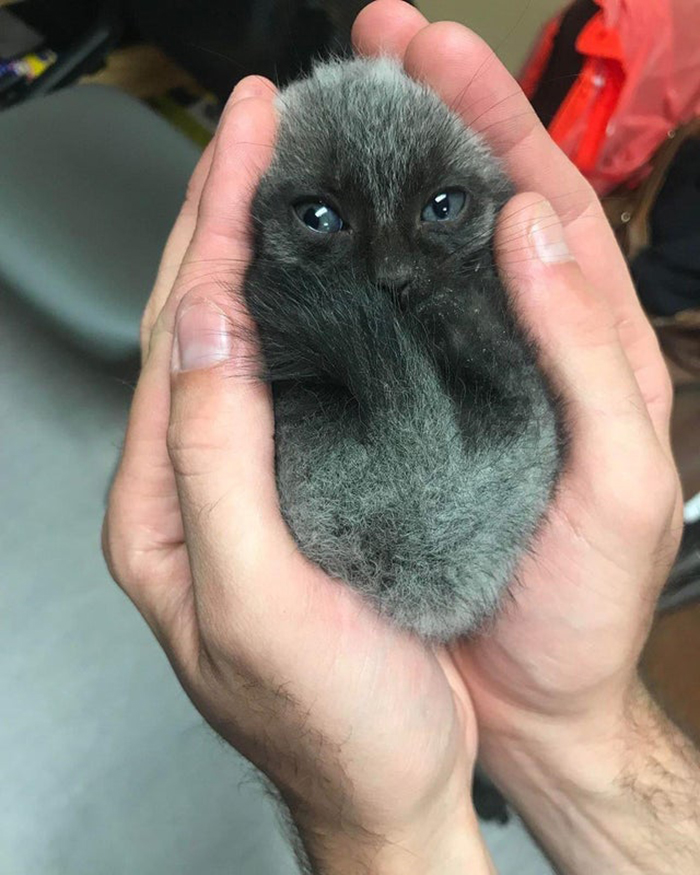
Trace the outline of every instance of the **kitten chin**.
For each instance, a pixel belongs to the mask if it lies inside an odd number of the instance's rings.
[[[282,513],[302,552],[340,582],[359,590],[386,618],[428,639],[443,641],[474,631],[495,614],[547,508],[562,463],[563,431],[555,398],[537,365],[536,350],[518,325],[495,267],[491,248],[495,217],[513,190],[502,169],[484,145],[429,89],[408,78],[397,63],[385,59],[326,62],[279,94],[280,124],[274,159],[254,199],[255,250],[245,283],[245,299],[260,333],[263,377],[272,383],[275,409],[276,475]],[[303,223],[309,202],[334,219],[323,233]],[[445,193],[454,192],[455,215],[431,222],[430,204],[445,204]]]

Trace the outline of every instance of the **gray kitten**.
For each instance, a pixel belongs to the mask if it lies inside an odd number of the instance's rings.
[[[512,193],[511,185],[485,145],[426,87],[410,79],[394,61],[383,59],[339,61],[319,65],[311,76],[286,88],[279,97],[281,119],[274,160],[261,182],[254,202],[255,252],[245,283],[245,299],[259,330],[265,375],[273,384],[276,430],[276,474],[282,513],[303,553],[333,576],[362,592],[383,615],[426,638],[443,641],[471,631],[493,614],[547,506],[560,466],[562,450],[560,419],[553,396],[537,368],[535,351],[517,326],[494,265],[491,240],[497,213]]]

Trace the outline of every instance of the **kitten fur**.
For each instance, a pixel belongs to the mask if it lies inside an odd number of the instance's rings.
[[[493,615],[546,508],[560,468],[561,448],[559,418],[550,390],[537,367],[535,351],[516,323],[494,265],[491,242],[497,213],[512,193],[511,183],[486,147],[431,90],[409,78],[393,60],[357,60],[320,63],[311,76],[284,89],[278,99],[280,123],[274,158],[257,191],[253,206],[255,248],[245,285],[245,300],[259,330],[265,378],[272,383],[275,413],[276,475],[282,513],[302,552],[336,578],[360,591],[382,615],[426,638],[442,642],[471,631]],[[336,234],[318,234],[305,226],[293,208],[300,201],[321,201],[333,207],[349,227]],[[437,193],[456,186],[468,194],[462,214],[450,222],[420,222],[421,209]]]

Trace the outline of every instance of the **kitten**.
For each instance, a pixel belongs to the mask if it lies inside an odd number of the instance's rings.
[[[245,299],[259,331],[266,378],[272,382],[276,425],[276,474],[282,513],[303,553],[333,576],[362,592],[384,616],[430,640],[444,641],[473,630],[493,614],[547,506],[561,463],[561,430],[554,398],[537,367],[535,352],[515,322],[493,261],[492,238],[497,213],[512,193],[511,183],[483,143],[426,87],[411,80],[394,60],[356,60],[321,63],[310,77],[285,88],[279,96],[280,124],[274,159],[254,199],[255,250],[245,283]]]

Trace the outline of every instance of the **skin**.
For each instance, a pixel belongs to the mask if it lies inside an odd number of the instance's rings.
[[[389,51],[401,57],[411,75],[423,77],[492,144],[522,192],[504,209],[497,235],[498,263],[521,316],[540,343],[543,364],[565,398],[572,431],[571,460],[534,554],[520,568],[512,602],[486,637],[434,650],[384,624],[348,589],[339,587],[297,553],[280,517],[274,483],[272,413],[268,389],[241,376],[248,351],[241,341],[231,348],[231,322],[247,320],[238,296],[250,250],[248,211],[255,185],[271,154],[275,125],[272,84],[257,77],[244,80],[233,92],[215,139],[199,164],[164,255],[142,327],[143,364],[103,530],[104,552],[113,575],[149,623],[196,707],[222,736],[270,776],[288,805],[315,873],[492,872],[467,793],[477,751],[502,788],[511,797],[564,873],[631,872],[691,872],[700,849],[697,809],[698,766],[691,746],[654,708],[639,683],[636,668],[656,599],[676,550],[681,524],[680,490],[669,447],[670,383],[653,333],[639,307],[626,268],[593,192],[543,131],[511,77],[477,36],[456,24],[427,24],[415,9],[396,0],[377,0],[361,13],[353,34],[359,52]],[[639,861],[640,834],[653,846]]]

